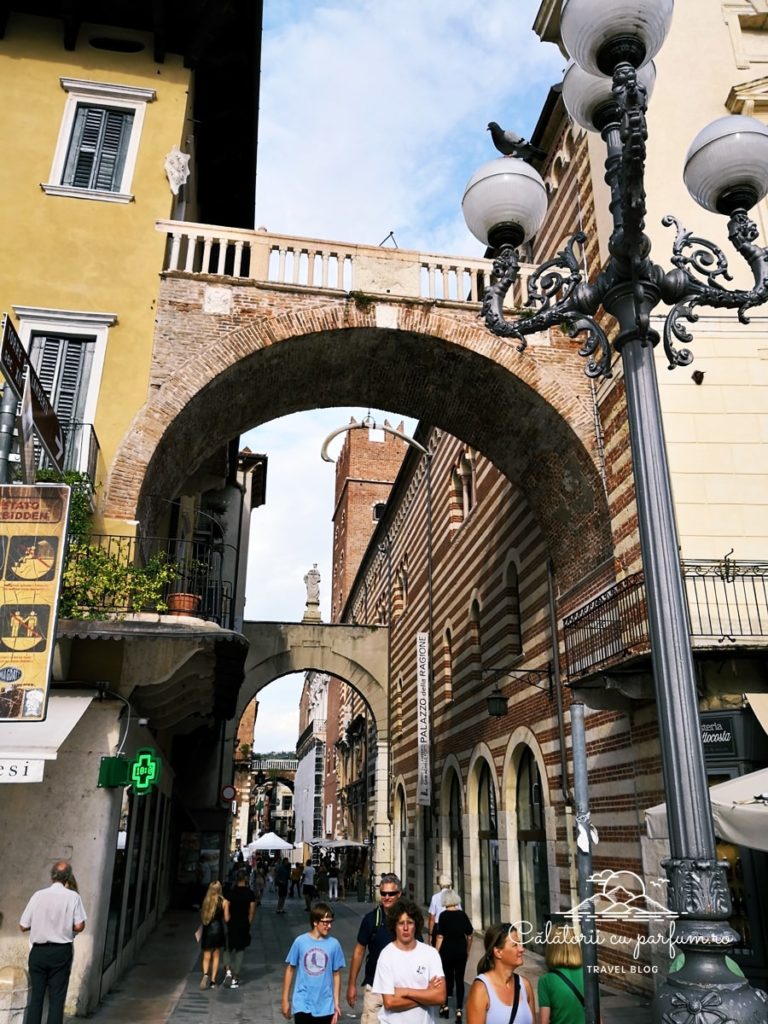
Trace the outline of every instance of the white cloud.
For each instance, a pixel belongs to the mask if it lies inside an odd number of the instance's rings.
[[[560,80],[564,60],[554,47],[542,45],[530,29],[541,0],[488,0],[480,7],[461,0],[266,0],[261,81],[256,222],[277,233],[377,245],[393,230],[398,246],[448,254],[477,254],[481,248],[464,227],[459,205],[466,182],[478,165],[497,156],[485,128],[490,119],[528,136],[533,130],[550,86]],[[305,609],[304,573],[317,561],[321,576],[321,611],[329,621],[334,469],[319,458],[320,445],[330,431],[366,409],[318,411],[287,417],[245,435],[242,443],[269,456],[266,506],[253,514],[246,618],[297,621]],[[298,734],[297,702],[302,677],[283,677],[261,692],[256,750],[292,749]]]
[[[463,226],[459,206],[464,185],[477,165],[497,155],[484,128],[492,118],[525,134],[532,132],[548,88],[560,78],[563,59],[553,47],[542,45],[530,29],[540,0],[491,0],[475,11],[462,0],[375,0],[300,5],[301,19],[275,19],[276,0],[268,0],[262,69],[257,220],[275,232],[377,244],[393,229],[399,246],[437,251],[446,239],[472,253],[478,250]]]

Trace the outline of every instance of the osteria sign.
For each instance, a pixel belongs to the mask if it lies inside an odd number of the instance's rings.
[[[59,595],[66,536],[70,488],[59,484],[0,485],[0,721],[26,722],[41,721],[46,718],[50,672],[55,644]],[[20,769],[8,765],[8,780],[17,776]],[[29,781],[28,776],[18,781]]]

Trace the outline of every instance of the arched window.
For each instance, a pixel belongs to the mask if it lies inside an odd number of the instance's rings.
[[[393,718],[393,726],[397,735],[402,734],[403,726],[403,683],[402,676],[398,676],[395,687],[394,711]]]
[[[449,508],[451,528],[454,528],[462,523],[469,515],[476,503],[476,471],[474,454],[469,448],[465,448],[454,463],[451,473],[450,504]]]
[[[517,785],[517,832],[522,918],[534,925],[534,933],[539,934],[543,932],[550,913],[543,787],[539,769],[532,751],[526,747],[519,763]]]
[[[459,894],[464,904],[463,824],[461,786],[458,774],[453,772],[450,789],[449,804],[449,842],[450,872],[454,888]]]
[[[451,702],[454,696],[453,689],[453,650],[452,633],[450,628],[446,628],[443,635],[442,667],[444,691],[444,697],[446,702]]]
[[[482,924],[485,929],[494,922],[500,920],[500,893],[498,823],[495,790],[488,762],[483,762],[480,772],[478,784],[478,803],[480,862],[480,879]]]
[[[471,602],[469,616],[469,634],[470,654],[469,666],[470,678],[477,682],[482,682],[482,640],[480,607],[478,599],[474,598]]]
[[[511,560],[506,569],[504,582],[505,628],[505,648],[508,648],[510,655],[514,656],[522,653],[522,635],[518,573],[516,564]]]
[[[406,885],[407,852],[407,817],[404,791],[400,786],[397,792],[395,812],[395,837],[396,841],[395,858],[395,872],[401,880],[404,886]]]

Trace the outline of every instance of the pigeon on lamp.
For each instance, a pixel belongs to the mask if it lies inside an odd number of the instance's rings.
[[[487,128],[491,133],[494,144],[498,151],[507,156],[513,156],[528,162],[534,159],[542,159],[546,156],[546,152],[512,131],[502,129],[498,123],[492,121],[488,124]]]

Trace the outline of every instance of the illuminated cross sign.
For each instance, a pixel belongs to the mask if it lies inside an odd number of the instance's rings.
[[[153,748],[144,748],[138,750],[135,758],[131,765],[130,776],[133,792],[139,795],[147,794],[153,786],[158,784],[160,774],[161,762]]]

